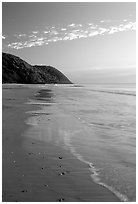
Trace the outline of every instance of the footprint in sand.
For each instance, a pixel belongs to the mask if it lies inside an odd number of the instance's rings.
[[[63,176],[62,175],[70,174],[69,173],[71,172],[67,170],[67,171],[62,172],[57,175]]]
[[[65,172],[62,172],[57,175],[63,176],[61,175],[65,175]]]
[[[21,191],[22,193],[27,192],[27,190],[23,190]]]
[[[34,154],[30,152],[27,154],[31,155]]]
[[[62,202],[66,200],[63,198],[61,198],[56,201]]]

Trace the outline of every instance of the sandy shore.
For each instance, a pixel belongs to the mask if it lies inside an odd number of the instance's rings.
[[[40,108],[36,105],[29,105],[24,103],[35,96],[33,95],[39,91],[37,88],[31,88],[16,86],[11,86],[11,88],[7,85],[3,85],[3,116],[2,120],[3,124],[3,186],[3,202],[47,202],[49,201],[54,202],[58,201],[67,202],[83,202],[87,201],[98,202],[118,202],[119,200],[114,194],[103,187],[94,183],[91,178],[87,164],[84,163],[76,159],[70,152],[63,148],[61,148],[50,140],[48,141],[40,140],[35,137],[29,137],[25,136],[25,132],[31,127],[25,123],[29,115],[25,113],[28,111],[38,110]],[[52,123],[52,128],[55,127],[54,131],[51,133],[58,137],[56,119],[45,124],[45,128],[49,130],[48,126]]]

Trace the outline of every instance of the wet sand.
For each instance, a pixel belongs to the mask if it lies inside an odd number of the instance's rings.
[[[15,86],[3,85],[3,116],[2,120],[3,124],[3,138],[2,142],[3,148],[2,150],[3,154],[3,180],[2,182],[3,202],[54,202],[58,201],[67,202],[83,202],[87,201],[98,202],[118,202],[119,200],[112,192],[101,186],[96,184],[92,181],[88,167],[88,165],[80,161],[67,150],[53,142],[54,138],[59,137],[59,130],[57,124],[56,118],[53,120],[49,120],[44,125],[46,130],[45,135],[48,134],[49,128],[52,124],[52,133],[55,136],[50,140],[41,140],[41,138],[37,138],[37,132],[33,132],[35,136],[28,137],[26,133],[27,133],[31,126],[26,124],[27,119],[30,115],[25,112],[29,111],[38,110],[41,108],[36,105],[26,104],[29,99],[34,98],[34,94],[41,90],[34,88],[28,88],[25,86]]]

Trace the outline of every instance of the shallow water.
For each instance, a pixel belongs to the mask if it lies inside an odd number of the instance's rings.
[[[33,100],[28,101],[28,104],[40,104],[40,110],[35,112],[31,113],[31,117],[28,121],[29,124],[39,124],[39,133],[43,128],[48,118],[53,121],[54,127],[51,126],[47,131],[47,137],[41,133],[39,136],[39,140],[44,140],[48,142],[52,140],[56,143],[56,145],[62,146],[68,150],[78,158],[78,159],[87,164],[90,170],[91,178],[97,183],[104,186],[115,193],[122,201],[135,201],[135,184],[135,163],[136,165],[135,157],[136,135],[136,107],[135,86],[132,84],[118,84],[102,85],[84,85],[80,86],[76,85],[39,85],[41,90],[37,94]],[[54,132],[57,126],[58,134],[57,138],[53,138],[55,134]],[[38,130],[38,126],[34,128]]]

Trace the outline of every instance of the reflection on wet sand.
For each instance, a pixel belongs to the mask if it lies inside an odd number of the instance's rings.
[[[32,98],[31,100],[30,98],[26,104],[34,105],[43,106],[48,106],[46,107],[53,105],[51,104],[55,103],[54,99],[54,95],[52,91],[53,90],[47,89],[42,89],[36,93]],[[41,112],[41,114],[46,114],[48,114],[44,112],[44,113]],[[37,112],[36,114],[38,114]]]
[[[53,95],[54,97],[52,90],[48,89],[43,89],[38,92],[37,93],[35,96],[35,99],[39,101],[39,100],[42,101],[49,102],[50,103],[54,103]]]
[[[39,107],[37,110],[33,111],[30,111],[26,112],[30,115],[29,117],[26,121],[26,124],[30,125],[30,126],[29,130],[25,133],[29,138],[32,138],[38,141],[43,141],[47,142],[51,141],[52,137],[51,131],[52,127],[51,120],[51,116],[53,112],[53,106],[55,102],[54,99],[54,95],[51,89],[40,89],[34,96],[32,101],[32,98],[29,102],[29,104],[39,105]],[[47,125],[47,129],[46,127]]]

